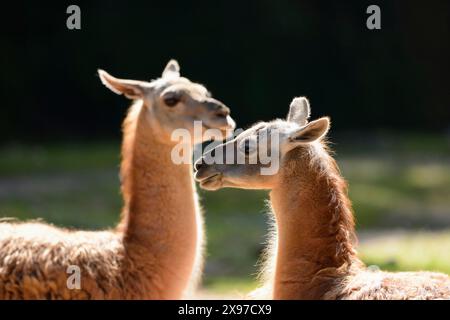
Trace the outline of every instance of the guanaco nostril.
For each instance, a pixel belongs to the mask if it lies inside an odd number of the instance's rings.
[[[199,161],[195,163],[195,166],[194,166],[197,171],[201,169],[202,167],[206,166],[206,164],[200,161]]]

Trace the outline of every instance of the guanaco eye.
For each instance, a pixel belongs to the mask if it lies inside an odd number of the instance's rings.
[[[169,107],[173,107],[181,100],[177,97],[171,96],[169,97],[165,97],[164,99],[164,103]]]
[[[250,140],[247,139],[244,143],[243,150],[244,148],[244,152],[247,156],[250,152]]]
[[[247,156],[254,152],[254,151],[256,147],[255,142],[256,142],[254,139],[248,138],[242,142],[240,147],[241,151],[242,152]]]

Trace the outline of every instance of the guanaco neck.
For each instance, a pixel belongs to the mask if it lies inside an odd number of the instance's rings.
[[[354,232],[354,224],[350,201],[347,196],[346,183],[340,175],[335,162],[326,152],[322,144],[317,144],[293,150],[287,154],[280,172],[279,184],[272,191],[270,195],[277,225],[278,234],[273,293],[274,299],[321,299],[328,290],[341,278],[349,273],[353,266],[360,263],[353,248]]]
[[[152,297],[176,299],[181,297],[188,284],[193,271],[200,234],[198,226],[202,224],[197,206],[195,188],[191,166],[187,164],[174,164],[171,159],[171,152],[175,143],[161,140],[161,135],[149,120],[149,111],[140,100],[132,106],[124,123],[124,139],[122,149],[122,162],[121,166],[122,190],[125,202],[120,223],[117,229],[124,234],[124,243],[128,255],[136,266],[143,271],[141,282],[151,279]],[[188,152],[192,153],[192,146],[187,146]],[[161,287],[155,288],[155,283]]]

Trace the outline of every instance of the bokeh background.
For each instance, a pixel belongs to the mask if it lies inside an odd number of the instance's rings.
[[[96,68],[103,68],[117,76],[143,80],[157,78],[170,57],[178,59],[184,75],[205,84],[217,98],[229,105],[240,128],[259,120],[285,116],[291,97],[302,95],[310,97],[313,118],[328,114],[334,123],[329,136],[344,176],[348,179],[360,238],[360,254],[365,262],[390,270],[423,269],[450,272],[450,92],[449,88],[450,54],[450,1],[428,1],[421,4],[403,1],[141,1],[98,1],[46,1],[16,1],[3,4],[0,20],[0,101],[2,113],[0,120],[0,217],[41,218],[56,225],[92,229],[111,227],[117,222],[121,204],[118,175],[121,124],[129,102],[103,88],[96,73]],[[205,210],[208,237],[207,260],[203,285],[206,298],[216,295],[231,297],[238,291],[245,292],[255,286],[256,262],[265,242],[267,210],[264,201],[267,193],[229,189],[211,193],[200,191]],[[80,5],[82,15],[82,30],[72,32],[66,28],[66,8],[71,4]],[[380,5],[382,30],[366,29],[366,7],[371,4]]]

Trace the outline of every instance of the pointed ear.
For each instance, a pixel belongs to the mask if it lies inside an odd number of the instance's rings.
[[[297,130],[291,134],[289,138],[290,142],[295,143],[309,143],[320,139],[325,136],[329,129],[330,125],[330,121],[328,117],[324,117],[309,123],[305,126]]]
[[[177,61],[173,59],[171,59],[167,64],[162,74],[162,78],[167,79],[175,79],[180,77],[180,67]]]
[[[112,91],[117,94],[124,94],[127,98],[132,99],[137,99],[142,98],[145,94],[146,87],[147,83],[143,81],[132,80],[128,80],[116,78],[107,73],[106,71],[99,69],[98,73],[103,84]]]
[[[309,101],[304,97],[298,97],[293,99],[290,105],[290,109],[287,117],[287,121],[292,122],[294,122],[302,126],[306,125],[308,119],[310,115],[310,108]]]

